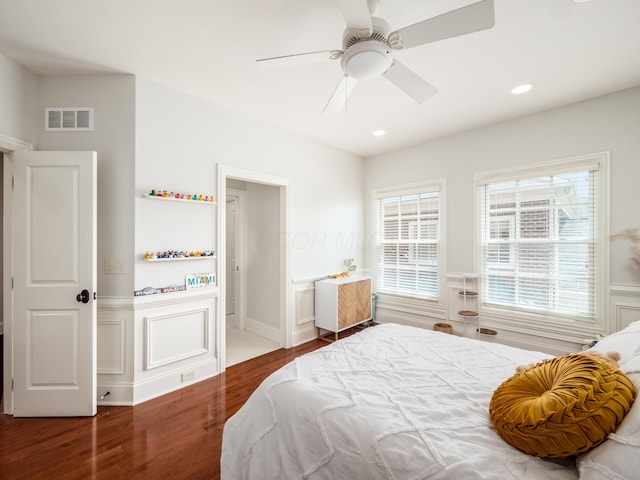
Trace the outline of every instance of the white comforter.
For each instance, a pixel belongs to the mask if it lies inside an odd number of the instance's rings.
[[[514,366],[540,361],[548,355],[407,326],[382,324],[298,358],[267,378],[235,415],[224,426],[221,464],[222,480],[256,479],[454,479],[574,479],[578,476],[573,462],[559,463],[526,455],[504,442],[493,429],[488,414],[488,406],[493,390],[514,372]]]

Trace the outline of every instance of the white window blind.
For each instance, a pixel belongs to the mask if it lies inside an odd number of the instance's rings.
[[[377,251],[376,288],[378,292],[413,295],[437,300],[439,293],[438,273],[440,261],[440,217],[441,213],[440,190],[387,194],[382,194],[376,199]]]
[[[501,175],[499,181],[492,182],[488,177],[479,184],[480,203],[481,265],[482,303],[487,306],[509,308],[557,317],[568,317],[576,319],[593,319],[597,308],[598,263],[599,179],[598,163],[591,162],[582,166],[578,165],[571,169],[562,168],[556,173],[549,172],[549,165],[545,165],[544,174],[530,176],[532,171],[520,178],[506,179]]]

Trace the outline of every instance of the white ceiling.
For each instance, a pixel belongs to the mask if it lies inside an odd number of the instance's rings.
[[[37,74],[115,72],[130,73],[190,93],[283,128],[365,157],[449,135],[457,132],[611,92],[640,84],[640,0],[593,0],[581,3],[570,0],[495,0],[495,28],[394,53],[395,57],[440,90],[435,96],[420,106],[383,78],[359,82],[350,97],[346,111],[335,114],[320,113],[342,75],[338,60],[277,69],[258,68],[255,59],[311,51],[341,49],[344,21],[334,0],[0,0],[0,51]],[[378,14],[397,29],[471,3],[476,0],[382,0]],[[530,93],[518,96],[510,95],[511,88],[523,82],[535,85]],[[389,132],[383,138],[370,135],[377,128]]]

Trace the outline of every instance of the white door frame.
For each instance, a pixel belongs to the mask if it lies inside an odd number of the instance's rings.
[[[236,308],[235,312],[236,322],[240,329],[244,329],[246,322],[246,249],[245,238],[246,226],[245,203],[245,191],[231,188],[227,188],[225,198],[225,202],[227,197],[234,197],[237,201],[238,210],[236,234],[234,235],[236,264],[240,267],[238,272],[237,283],[235,286],[235,304]],[[225,282],[225,303],[226,301],[226,286],[229,282]],[[226,208],[225,210],[225,230],[226,228]],[[224,312],[226,313],[226,304]]]
[[[280,290],[282,294],[280,300],[280,329],[282,336],[280,343],[286,348],[292,347],[292,329],[291,284],[292,280],[291,267],[292,250],[290,241],[291,225],[291,186],[292,182],[290,178],[279,177],[259,172],[226,165],[218,164],[217,179],[217,193],[220,204],[224,205],[222,201],[226,199],[227,193],[226,183],[229,178],[279,187],[280,193],[280,224],[281,244],[284,250],[284,254],[280,256]],[[226,322],[221,320],[225,317],[226,307],[226,291],[225,287],[226,265],[226,208],[219,208],[217,239],[218,257],[218,282],[219,294],[216,335],[219,358],[220,372],[224,371],[226,367]]]
[[[11,153],[19,151],[33,151],[33,145],[5,135],[0,134],[0,151],[4,152],[3,169],[3,213],[4,217],[3,228],[3,293],[4,356],[3,360],[4,368],[4,413],[13,414],[13,393],[12,389],[13,365],[13,292],[11,287],[13,274],[13,220],[12,216],[13,196],[12,182],[13,172],[13,163]]]

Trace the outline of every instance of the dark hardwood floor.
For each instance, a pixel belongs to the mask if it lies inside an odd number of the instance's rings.
[[[223,426],[226,420],[238,410],[264,378],[296,357],[326,345],[323,340],[315,340],[287,350],[282,349],[230,367],[222,374],[133,407],[99,407],[97,416],[90,418],[16,418],[0,413],[0,479],[47,479],[52,480],[100,479],[217,479],[220,475],[220,457]]]

